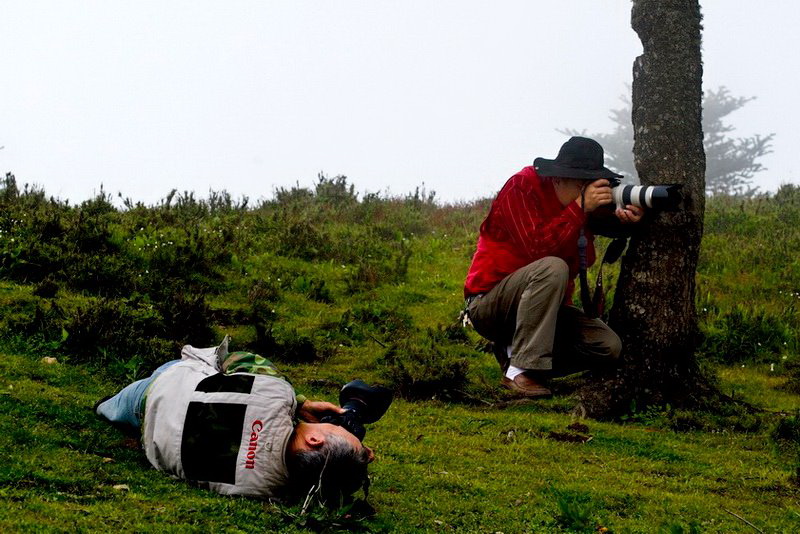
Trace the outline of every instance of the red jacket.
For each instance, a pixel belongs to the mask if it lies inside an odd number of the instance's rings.
[[[569,267],[570,277],[564,303],[571,303],[574,287],[574,278],[579,272],[579,260],[577,242],[580,230],[586,222],[586,215],[576,201],[564,207],[558,199],[552,181],[539,177],[533,167],[526,167],[507,181],[493,202],[488,215],[481,226],[477,247],[466,280],[464,292],[466,297],[487,292],[508,275],[527,264],[547,256],[563,258]],[[586,229],[585,234],[588,240],[587,255],[588,265],[594,264],[595,254],[592,234]]]

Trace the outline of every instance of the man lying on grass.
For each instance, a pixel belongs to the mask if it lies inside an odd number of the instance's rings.
[[[121,430],[140,434],[146,456],[155,468],[223,494],[274,498],[306,494],[313,485],[324,502],[337,503],[357,490],[367,481],[367,465],[374,457],[372,451],[341,426],[318,422],[323,416],[343,413],[343,409],[327,402],[311,401],[296,395],[293,388],[268,360],[255,354],[244,352],[227,353],[228,337],[219,347],[199,349],[188,345],[182,349],[182,359],[169,362],[156,369],[150,377],[130,384],[114,396],[98,402],[95,407],[96,414]]]
[[[544,397],[552,394],[546,383],[550,377],[613,364],[622,350],[619,337],[604,323],[572,305],[573,281],[580,269],[582,255],[584,260],[582,277],[595,259],[591,223],[602,223],[604,233],[622,233],[619,224],[638,223],[644,214],[642,208],[629,204],[611,209],[613,202],[609,179],[622,178],[605,167],[603,149],[595,140],[573,136],[561,148],[555,160],[539,158],[508,180],[493,202],[488,215],[481,225],[477,247],[465,283],[467,313],[477,332],[494,343],[494,352],[503,373],[502,385],[525,397]]]

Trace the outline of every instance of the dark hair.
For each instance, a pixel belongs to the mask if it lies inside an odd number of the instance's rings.
[[[321,501],[329,506],[339,506],[351,495],[363,486],[366,494],[369,485],[367,466],[369,462],[369,454],[366,448],[362,447],[357,448],[340,436],[328,434],[323,445],[316,449],[296,452],[287,458],[290,484],[293,493],[297,497],[303,497],[312,492],[317,493]]]

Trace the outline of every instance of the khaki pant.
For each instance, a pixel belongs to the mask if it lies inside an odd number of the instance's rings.
[[[590,319],[578,308],[562,305],[569,275],[568,266],[561,258],[545,257],[519,269],[502,280],[490,291],[473,299],[468,308],[469,317],[478,333],[503,347],[511,346],[511,365],[525,369],[550,370],[559,375],[611,365],[619,356],[622,347],[619,337],[599,319]]]

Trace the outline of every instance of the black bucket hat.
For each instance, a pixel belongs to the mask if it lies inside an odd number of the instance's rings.
[[[534,159],[534,167],[540,177],[559,177],[592,180],[604,178],[622,178],[622,176],[604,167],[604,154],[602,146],[594,140],[588,138],[575,136],[570,138],[567,142],[563,144],[557,156],[554,160],[539,158]]]

